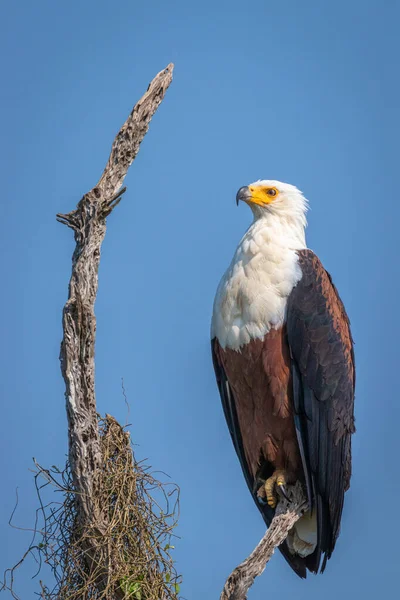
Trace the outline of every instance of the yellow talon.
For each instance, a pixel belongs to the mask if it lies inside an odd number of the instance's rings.
[[[271,508],[275,508],[277,504],[278,499],[276,491],[275,486],[281,487],[286,485],[286,477],[284,471],[276,470],[271,477],[266,480],[264,485],[268,504]]]

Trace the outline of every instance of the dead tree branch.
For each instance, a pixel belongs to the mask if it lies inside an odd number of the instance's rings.
[[[259,543],[250,555],[237,567],[233,571],[228,578],[221,593],[220,600],[246,600],[248,591],[257,576],[261,575],[275,550],[287,537],[289,532],[305,511],[307,506],[301,485],[299,483],[291,489],[291,496],[290,501],[281,498],[277,507],[275,516],[265,534]]]
[[[141,143],[148,129],[150,121],[162,100],[172,80],[173,65],[171,64],[153,79],[144,95],[135,106],[114,140],[108,162],[97,185],[81,199],[75,210],[67,214],[58,214],[57,219],[74,230],[76,245],[72,260],[72,273],[69,285],[69,297],[63,311],[63,337],[60,354],[61,370],[65,383],[69,438],[69,459],[78,510],[80,525],[83,529],[90,528],[92,535],[86,538],[90,540],[84,550],[88,558],[88,569],[99,571],[99,561],[103,562],[98,586],[105,588],[110,579],[111,557],[99,556],[96,552],[98,545],[97,541],[107,530],[108,516],[106,507],[100,514],[93,499],[99,484],[103,462],[98,425],[95,394],[95,343],[96,323],[94,307],[98,286],[98,273],[101,246],[106,232],[106,218],[118,203],[123,192],[121,188],[129,167],[137,155]]]

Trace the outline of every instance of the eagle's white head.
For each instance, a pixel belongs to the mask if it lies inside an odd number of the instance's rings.
[[[308,203],[302,193],[295,186],[275,180],[259,180],[247,186],[241,187],[237,193],[236,198],[237,204],[241,201],[246,202],[250,207],[254,215],[255,220],[272,217],[274,215],[280,220],[297,227],[305,228],[307,224],[306,218],[306,214],[308,207]]]

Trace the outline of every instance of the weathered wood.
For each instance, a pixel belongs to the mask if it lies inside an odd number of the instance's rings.
[[[144,95],[135,106],[114,140],[108,162],[97,185],[81,199],[75,210],[67,214],[58,214],[57,219],[74,230],[76,245],[72,260],[72,273],[69,285],[68,299],[63,311],[63,337],[60,354],[61,370],[65,383],[69,438],[69,461],[79,507],[78,514],[84,526],[90,524],[100,534],[106,527],[107,515],[94,514],[92,501],[98,475],[102,467],[95,393],[95,346],[96,322],[94,307],[98,286],[98,273],[101,246],[106,232],[106,218],[118,203],[123,192],[121,188],[129,167],[139,151],[139,147],[148,129],[150,121],[162,100],[172,80],[173,65],[171,64],[153,79]],[[86,548],[88,555],[93,554]]]
[[[287,537],[290,530],[303,514],[307,506],[302,488],[299,483],[290,490],[291,496],[289,502],[284,498],[280,499],[273,519],[270,526],[257,546],[249,556],[237,567],[234,570],[227,579],[219,600],[246,600],[248,590],[253,584],[256,577],[261,575],[275,550]]]

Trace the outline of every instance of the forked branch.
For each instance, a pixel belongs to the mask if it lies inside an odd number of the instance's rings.
[[[81,199],[75,210],[65,215],[57,215],[58,219],[75,230],[76,247],[73,256],[72,273],[69,286],[69,297],[63,312],[63,338],[60,357],[62,373],[65,381],[69,434],[69,457],[75,486],[85,513],[90,516],[90,499],[93,489],[95,472],[101,465],[94,379],[94,358],[96,322],[94,312],[94,306],[98,285],[98,271],[101,247],[106,230],[106,217],[118,203],[123,192],[121,187],[130,165],[138,153],[140,144],[147,132],[150,121],[172,80],[173,65],[171,64],[154,78],[143,97],[135,106],[115,138],[107,164],[97,185]]]

